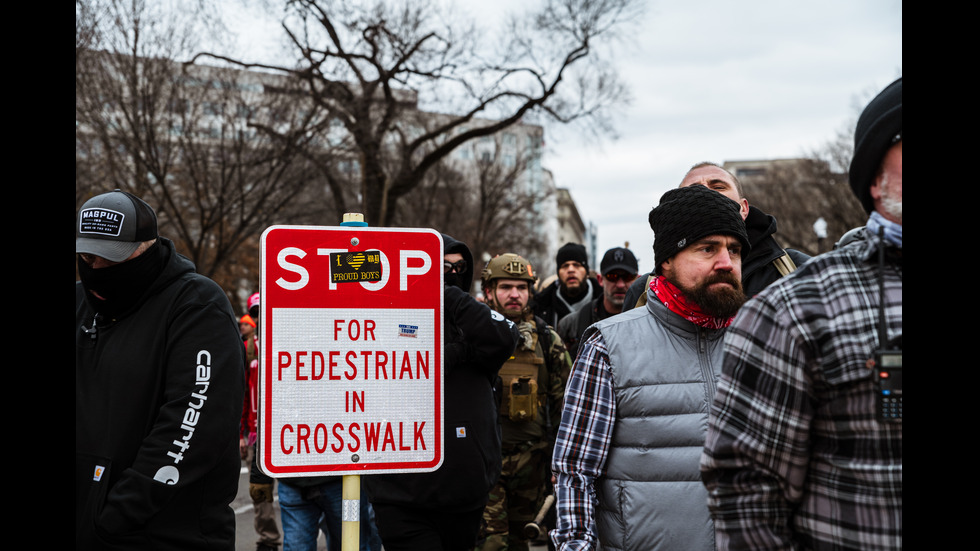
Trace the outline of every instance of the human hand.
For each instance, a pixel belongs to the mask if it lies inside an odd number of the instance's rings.
[[[249,494],[253,501],[258,502],[264,501],[269,503],[273,502],[273,486],[271,483],[263,484],[249,483]]]

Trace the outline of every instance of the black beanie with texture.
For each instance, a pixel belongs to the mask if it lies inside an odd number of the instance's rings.
[[[652,209],[649,215],[649,222],[654,234],[655,264],[658,268],[666,261],[689,245],[706,236],[721,234],[735,236],[743,245],[743,256],[751,249],[744,222],[737,203],[726,196],[701,185],[692,185],[682,188],[672,189],[663,195],[658,206]]]
[[[561,266],[566,262],[571,261],[578,261],[588,272],[588,257],[586,249],[583,245],[569,242],[562,246],[558,251],[556,258],[556,268],[560,270]]]
[[[879,93],[866,107],[859,118],[855,131],[854,151],[849,171],[849,180],[851,188],[868,213],[874,210],[874,203],[870,191],[883,158],[890,147],[902,139],[902,78],[899,78]]]

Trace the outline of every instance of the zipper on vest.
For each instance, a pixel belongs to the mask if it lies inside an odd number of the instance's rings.
[[[708,340],[707,329],[699,327],[697,332],[698,338],[699,360],[699,364],[705,383],[705,395],[709,408],[713,400],[717,385],[711,363],[711,359],[708,350]]]

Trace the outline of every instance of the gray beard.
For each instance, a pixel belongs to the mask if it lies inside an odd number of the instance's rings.
[[[892,218],[900,224],[902,223],[902,200],[893,197],[887,193],[888,179],[887,174],[883,176],[881,184],[881,192],[882,190],[881,201],[882,209]]]
[[[889,196],[883,195],[881,201],[882,208],[886,213],[900,224],[902,223],[902,201],[893,198]]]

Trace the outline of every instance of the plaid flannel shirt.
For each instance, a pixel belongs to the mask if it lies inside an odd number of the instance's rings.
[[[556,496],[558,525],[551,535],[552,539],[559,551],[576,551],[596,548],[597,539],[594,526],[594,508],[596,501],[593,483],[603,472],[615,420],[616,406],[609,374],[609,360],[601,333],[597,332],[582,343],[565,391],[565,402],[561,424],[556,441],[552,466],[556,476],[555,492]]]
[[[902,424],[884,424],[875,419],[875,382],[867,363],[878,343],[880,281],[883,273],[888,340],[902,334],[902,297],[901,250],[893,254],[881,274],[878,267],[878,237],[865,232],[865,240],[815,258],[744,305],[726,335],[723,371],[711,415],[701,466],[720,549],[902,549]]]

